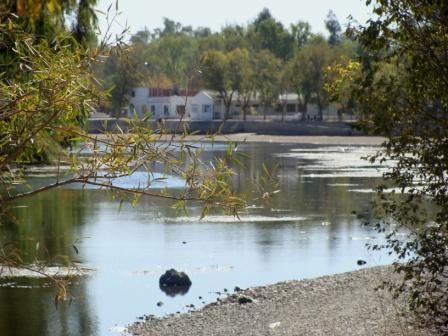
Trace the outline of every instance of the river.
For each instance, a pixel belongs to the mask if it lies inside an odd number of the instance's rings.
[[[15,211],[15,224],[0,226],[0,243],[11,244],[28,260],[60,260],[66,255],[94,271],[88,276],[74,280],[71,289],[72,300],[55,305],[55,291],[45,279],[23,278],[0,278],[0,336],[88,335],[103,336],[117,335],[128,324],[149,313],[157,316],[190,310],[186,306],[192,304],[196,308],[213,301],[227,292],[232,293],[235,286],[243,288],[293,279],[308,278],[358,269],[357,260],[362,259],[370,266],[391,263],[390,259],[382,254],[374,254],[365,248],[366,243],[378,241],[382,239],[375,231],[362,225],[356,213],[368,209],[373,196],[372,189],[381,179],[383,168],[372,166],[360,157],[374,153],[379,147],[358,145],[338,145],[250,143],[239,146],[238,150],[250,156],[247,166],[239,169],[235,182],[240,189],[245,190],[251,187],[252,179],[260,174],[263,163],[279,165],[278,176],[281,191],[268,206],[261,207],[250,204],[240,219],[217,214],[199,220],[200,208],[190,207],[188,214],[178,214],[166,200],[142,199],[136,207],[126,204],[122,207],[105,191],[92,189],[64,188],[48,191],[23,200]],[[159,290],[158,278],[169,267],[185,271],[194,283],[186,294],[172,297]],[[220,155],[225,149],[225,144],[206,145],[205,156]],[[179,188],[179,180],[168,180],[167,188]],[[43,183],[45,176],[32,178],[32,183]]]

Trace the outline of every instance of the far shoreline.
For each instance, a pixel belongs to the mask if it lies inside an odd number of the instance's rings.
[[[387,139],[379,136],[344,136],[302,135],[267,135],[252,133],[233,133],[231,134],[205,135],[188,135],[184,136],[180,135],[166,134],[160,135],[160,139],[157,141],[173,141],[177,142],[182,141],[205,142],[203,143],[216,142],[255,143],[271,143],[294,144],[332,145],[379,146]],[[104,140],[109,136],[106,134],[91,134],[89,136],[100,140]]]

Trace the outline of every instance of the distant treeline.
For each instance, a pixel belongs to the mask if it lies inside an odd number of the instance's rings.
[[[249,112],[250,100],[255,92],[264,106],[273,107],[279,103],[278,98],[283,92],[297,93],[299,97],[299,104],[305,106],[309,103],[316,103],[321,111],[327,105],[330,99],[325,84],[332,76],[331,68],[335,65],[346,64],[360,53],[356,43],[345,35],[338,20],[333,12],[329,12],[325,22],[329,34],[327,38],[320,34],[312,33],[310,23],[300,21],[287,27],[273,17],[268,9],[263,9],[254,20],[246,26],[234,25],[226,26],[219,32],[213,32],[207,27],[193,28],[165,18],[163,27],[151,31],[147,29],[139,31],[130,38],[129,52],[125,53],[118,52],[118,47],[110,49],[110,57],[96,69],[96,73],[110,90],[110,100],[102,103],[103,110],[118,112],[127,104],[127,98],[133,87],[141,86],[167,88],[178,87],[193,89],[210,89],[218,92],[226,107],[230,105],[237,91],[244,113]]]

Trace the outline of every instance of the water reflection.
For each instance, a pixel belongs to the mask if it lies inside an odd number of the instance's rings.
[[[19,250],[25,262],[32,262],[38,260],[44,260],[53,263],[64,263],[69,259],[76,259],[76,254],[73,248],[80,231],[86,222],[86,207],[89,203],[89,194],[70,190],[57,189],[53,191],[38,194],[32,197],[23,199],[12,212],[12,216],[8,217],[3,223],[5,227],[1,230],[0,243],[4,247],[7,242],[9,247]],[[90,215],[88,220],[95,220]]]
[[[69,303],[63,303],[56,307],[54,298],[55,294],[54,289],[41,279],[14,279],[14,287],[0,287],[0,329],[1,335],[60,335],[64,336],[87,335],[98,335],[97,321],[91,310],[90,303],[86,296],[86,288],[85,284],[81,283],[74,284],[71,289],[73,300]]]
[[[210,302],[217,298],[214,293],[227,288],[256,286],[284,280],[311,277],[356,269],[358,259],[367,260],[370,266],[391,261],[387,257],[371,255],[363,248],[368,238],[381,239],[376,233],[362,226],[352,211],[368,207],[371,195],[367,193],[353,193],[349,189],[370,189],[378,182],[375,172],[369,177],[331,175],[329,171],[337,171],[334,155],[328,168],[323,158],[325,152],[336,152],[331,146],[256,144],[239,146],[239,151],[249,155],[246,168],[236,167],[235,185],[244,192],[253,188],[253,179],[260,176],[263,162],[279,164],[278,176],[282,191],[266,207],[250,206],[241,216],[241,220],[216,214],[199,221],[201,209],[192,205],[187,216],[181,216],[163,199],[142,199],[136,208],[126,204],[119,210],[118,203],[106,192],[94,189],[56,189],[22,201],[17,204],[25,207],[14,210],[15,220],[0,228],[0,244],[9,244],[26,255],[26,260],[42,259],[60,263],[67,256],[95,269],[95,274],[73,285],[73,302],[62,304],[57,310],[54,304],[54,290],[42,280],[23,279],[25,287],[2,286],[17,279],[0,279],[0,336],[43,335],[113,335],[110,330],[116,330],[144,314],[161,315],[178,311],[184,312],[187,304],[201,305],[202,301]],[[193,284],[189,290],[176,296],[160,291],[158,279],[170,267],[189,274]],[[346,170],[360,151],[337,152]],[[210,160],[214,154],[223,155],[221,144],[216,152],[207,147],[205,160]],[[164,301],[163,307],[156,306],[159,301]],[[74,251],[73,244],[77,246],[79,254]],[[311,157],[317,152],[319,158]]]
[[[163,286],[159,285],[160,290],[170,297],[174,297],[178,295],[183,295],[187,294],[191,286],[192,285],[186,286],[177,286],[171,287]]]

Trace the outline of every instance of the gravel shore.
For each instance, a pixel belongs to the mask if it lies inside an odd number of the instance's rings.
[[[385,335],[420,336],[433,334],[427,330],[414,327],[404,309],[404,301],[393,301],[387,291],[374,291],[381,280],[392,277],[391,267],[374,267],[351,272],[307,280],[285,282],[246,290],[232,295],[218,303],[213,303],[201,309],[187,314],[175,315],[160,319],[147,318],[145,322],[136,323],[129,328],[129,332],[134,335],[151,336],[164,335],[203,336],[256,335],[292,335],[296,336],[331,335]],[[242,304],[238,302],[241,297],[251,298],[253,302]]]

